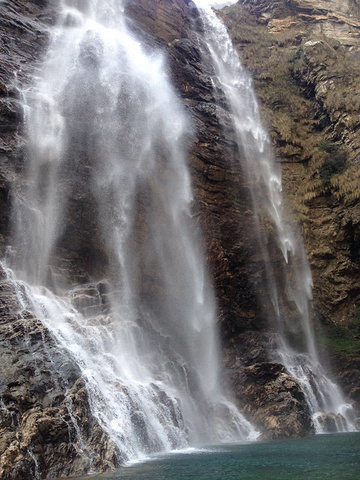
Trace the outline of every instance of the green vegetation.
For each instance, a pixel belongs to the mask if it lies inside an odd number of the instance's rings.
[[[330,185],[330,181],[333,175],[341,173],[344,170],[346,162],[346,154],[342,148],[336,143],[325,140],[319,143],[319,149],[324,151],[327,155],[323,164],[320,169],[319,174],[321,179],[326,186]]]
[[[360,340],[354,336],[352,328],[348,328],[330,323],[327,323],[322,326],[321,336],[319,340],[319,344],[339,356],[356,355],[360,355]],[[357,326],[360,332],[360,317],[358,320]]]
[[[360,340],[360,307],[356,307],[354,312],[354,316],[353,317],[348,324],[348,327],[352,334],[359,340]]]

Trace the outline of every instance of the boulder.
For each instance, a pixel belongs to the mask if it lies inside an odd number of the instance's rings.
[[[250,420],[262,433],[262,439],[277,439],[302,437],[311,435],[315,432],[309,409],[305,397],[297,380],[287,373],[283,365],[276,363],[257,363],[233,372],[229,377],[239,403]]]

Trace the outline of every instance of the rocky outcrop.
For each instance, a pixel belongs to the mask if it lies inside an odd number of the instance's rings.
[[[1,270],[0,292],[1,296],[0,325],[0,346],[1,366],[0,391],[0,477],[4,480],[51,478],[80,474],[93,469],[100,471],[111,469],[122,464],[121,454],[92,415],[88,401],[86,385],[76,364],[54,339],[45,326],[19,303],[27,296],[23,286],[7,279],[5,273]]]
[[[234,389],[243,406],[244,412],[251,420],[253,424],[263,432],[262,438],[269,439],[303,437],[314,433],[314,426],[311,419],[309,409],[304,395],[298,382],[286,372],[283,365],[275,363],[257,363],[250,366],[243,368],[235,373],[234,377],[230,376],[234,383]]]
[[[359,337],[359,305],[360,301],[359,276],[359,203],[360,199],[358,162],[360,153],[359,133],[359,93],[360,17],[359,4],[356,0],[340,1],[281,0],[270,2],[259,0],[240,0],[237,4],[224,10],[223,17],[247,67],[253,72],[255,87],[260,100],[264,119],[268,123],[282,170],[284,186],[303,232],[314,279],[314,300],[317,316],[323,325],[318,331],[320,345],[330,351],[331,361],[337,368],[339,382],[354,402],[358,402],[359,356],[360,352]]]

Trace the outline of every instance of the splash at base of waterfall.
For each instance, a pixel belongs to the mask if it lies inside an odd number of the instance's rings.
[[[23,187],[14,193],[14,224],[13,256],[9,264],[16,273],[15,287],[21,304],[43,322],[56,340],[77,363],[85,380],[92,413],[126,460],[139,459],[151,452],[168,451],[200,443],[241,440],[256,437],[255,431],[239,412],[222,384],[214,294],[201,249],[200,234],[191,215],[192,191],[187,162],[187,146],[191,125],[171,84],[162,53],[142,46],[136,35],[127,28],[122,2],[117,0],[61,0],[57,25],[53,28],[48,51],[32,87],[24,92],[25,130],[28,134],[27,165]],[[83,275],[79,285],[71,290],[74,279],[71,268],[73,264]],[[84,285],[91,278],[107,279]]]
[[[284,364],[291,375],[296,378],[305,394],[312,416],[316,433],[357,432],[355,425],[356,418],[353,406],[345,400],[344,396],[336,383],[330,379],[328,374],[323,368],[319,362],[313,363],[307,354],[299,354],[289,349],[283,349],[279,351],[279,361]]]
[[[196,381],[193,366],[179,363],[175,356],[165,352],[166,346],[161,334],[153,335],[158,344],[154,346],[162,357],[157,365],[149,364],[146,358],[137,353],[123,350],[123,342],[128,342],[130,336],[140,337],[145,334],[146,325],[123,323],[119,315],[111,312],[104,315],[100,292],[95,293],[96,286],[84,286],[84,291],[92,289],[92,297],[81,294],[78,287],[60,298],[44,287],[34,287],[15,279],[12,270],[4,268],[16,291],[18,301],[22,310],[17,313],[30,312],[43,323],[58,343],[78,365],[85,383],[92,414],[104,431],[114,443],[124,462],[143,461],[152,453],[186,449],[192,445],[224,442],[228,443],[255,440],[259,434],[243,416],[228,397],[215,392],[206,399],[198,389],[193,389]],[[81,304],[82,314],[72,303]]]

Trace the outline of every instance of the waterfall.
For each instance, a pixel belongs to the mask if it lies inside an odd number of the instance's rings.
[[[28,138],[26,178],[14,194],[14,244],[8,260],[8,275],[16,287],[20,304],[43,322],[57,341],[77,363],[85,380],[93,415],[118,448],[125,461],[140,459],[152,452],[168,451],[206,442],[233,441],[255,438],[257,434],[222,390],[216,323],[216,304],[200,247],[199,235],[191,216],[192,189],[186,162],[186,149],[192,127],[169,81],[163,55],[140,42],[127,28],[120,0],[62,0],[59,7],[59,20],[53,28],[48,51],[31,87],[23,91],[26,133]]]
[[[285,209],[282,193],[281,175],[273,157],[271,141],[261,122],[259,108],[250,77],[242,65],[224,25],[205,0],[194,0],[200,11],[204,27],[207,47],[212,58],[215,72],[213,79],[214,88],[225,95],[233,128],[236,135],[239,159],[250,183],[252,191],[252,202],[257,224],[257,243],[266,266],[266,291],[261,294],[269,298],[272,308],[267,315],[277,334],[277,348],[272,360],[281,362],[286,368],[299,382],[305,394],[317,432],[332,431],[355,431],[353,407],[346,402],[340,389],[329,377],[319,360],[310,311],[312,295],[312,278],[301,237],[294,227],[294,223]],[[269,220],[276,234],[278,248],[281,252],[282,264],[275,273],[271,264],[268,243],[267,224]],[[219,110],[220,118],[223,113]]]

